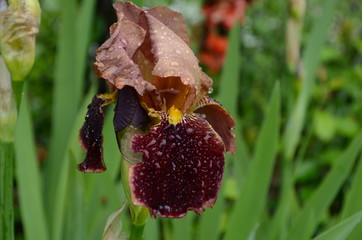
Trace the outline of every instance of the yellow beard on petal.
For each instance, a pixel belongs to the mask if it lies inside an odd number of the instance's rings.
[[[175,125],[181,122],[183,115],[183,113],[178,109],[174,106],[173,106],[168,110],[167,114],[168,112],[169,118],[169,123]]]

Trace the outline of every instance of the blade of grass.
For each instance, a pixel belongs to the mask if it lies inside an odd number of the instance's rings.
[[[107,112],[105,118],[103,133],[104,139],[103,145],[104,151],[104,158],[107,169],[103,174],[85,174],[77,173],[84,181],[84,204],[85,213],[84,220],[87,226],[88,239],[100,239],[103,229],[110,214],[120,207],[125,200],[122,187],[120,186],[119,175],[121,156],[118,147],[113,125],[113,117],[114,113],[111,105],[106,110]],[[121,215],[124,228],[127,228],[129,221],[124,220],[127,211],[124,211]],[[78,160],[82,161],[83,159]]]
[[[362,157],[361,157],[358,164],[357,168],[354,174],[353,182],[352,183],[350,189],[346,194],[346,200],[343,206],[342,214],[341,215],[342,219],[343,219],[350,216],[356,212],[362,209],[362,184],[361,186],[362,178]],[[358,240],[362,234],[362,224],[358,223],[348,238],[349,239],[354,240],[352,239]]]
[[[354,213],[361,209],[362,209],[362,201],[361,203],[362,195],[362,184],[361,186],[362,178],[362,156],[359,160],[357,168],[354,174],[350,189],[349,190],[346,194],[346,198],[345,203],[343,206],[341,217],[344,218],[351,216]]]
[[[285,158],[282,159],[281,169],[283,182],[282,180],[281,192],[278,203],[278,207],[274,215],[270,229],[269,235],[270,239],[275,239],[281,240],[285,239],[287,234],[287,230],[289,223],[289,219],[293,214],[292,210],[296,197],[294,186],[294,178],[293,174],[295,166],[299,163],[304,159],[307,147],[309,145],[313,132],[314,127],[309,127],[307,130],[306,136],[304,137],[300,147],[296,161],[292,162]],[[298,209],[295,210],[298,211]]]
[[[282,168],[282,173],[283,179],[281,188],[281,192],[277,210],[271,222],[270,231],[268,236],[269,236],[271,240],[281,239],[285,239],[287,232],[287,228],[288,216],[290,216],[290,212],[292,199],[293,182],[292,169],[291,162],[284,162],[285,165]]]
[[[95,92],[94,86],[89,92],[84,101],[83,106],[80,110],[74,125],[71,129],[70,133],[71,135],[65,155],[61,162],[62,165],[59,169],[59,179],[58,184],[55,188],[56,192],[55,198],[54,208],[49,211],[53,211],[52,228],[51,239],[56,240],[62,239],[62,233],[64,225],[64,221],[66,204],[67,190],[69,182],[68,180],[69,176],[70,152],[71,150],[75,156],[80,153],[80,150],[78,142],[78,136],[79,130],[83,123],[87,108],[88,103],[90,103],[93,96]],[[74,169],[76,171],[75,166],[70,169]]]
[[[241,60],[240,53],[240,24],[235,23],[229,34],[228,41],[228,49],[226,55],[225,65],[223,67],[220,83],[220,90],[218,94],[217,99],[223,103],[223,107],[228,110],[231,115],[235,117],[237,116],[237,107],[240,72],[240,64]],[[222,187],[219,194],[217,203],[213,209],[209,209],[200,217],[199,228],[197,231],[198,239],[217,239],[219,235],[221,218],[224,206],[224,192]],[[241,131],[236,131],[237,143],[237,147],[235,156],[227,155],[226,162],[232,162],[236,165],[241,165],[237,168],[242,170],[237,174],[241,175],[245,171],[246,153],[247,152],[246,147],[242,138]],[[241,130],[240,121],[238,121],[236,126],[237,130]],[[226,166],[225,171],[228,169]],[[226,177],[225,173],[224,179]]]
[[[14,129],[8,125],[12,124],[15,126],[17,119],[17,110],[13,111],[15,113],[11,114],[11,107],[6,104],[7,97],[6,96],[11,90],[11,76],[0,54],[0,93],[1,101],[6,101],[0,103],[0,118],[1,122],[0,131],[0,239],[10,240],[14,239],[14,223],[13,200],[13,194],[14,150]],[[10,104],[11,104],[12,98],[14,98],[13,93],[10,92]],[[10,115],[14,116],[12,120],[11,119]],[[3,93],[5,95],[4,99]]]
[[[248,170],[249,164],[251,160],[251,157],[245,141],[242,135],[243,133],[242,131],[241,120],[238,120],[234,132],[235,130],[236,138],[236,143],[237,147],[235,153],[235,155],[231,156],[231,160],[233,160],[234,168],[233,175],[234,173],[240,185],[244,182],[244,179]]]
[[[137,6],[142,7],[144,6],[144,0],[132,0],[132,3],[136,4]]]
[[[236,203],[234,211],[233,210],[225,236],[225,240],[234,239],[239,239],[241,240],[248,239],[251,234],[256,227],[266,202],[266,198],[277,151],[280,119],[280,92],[279,85],[276,85],[274,89],[260,133],[258,138],[253,160],[250,165],[247,176],[245,178],[245,183],[241,190],[240,198]]]
[[[161,232],[161,239],[168,240],[172,240],[172,235],[173,223],[171,219],[164,218],[160,218]]]
[[[228,47],[226,55],[225,63],[223,67],[220,82],[220,89],[217,98],[222,103],[224,108],[236,119],[237,119],[235,133],[236,135],[237,147],[235,156],[231,156],[231,160],[238,160],[234,163],[240,166],[239,170],[241,175],[245,172],[249,158],[249,155],[247,147],[241,131],[242,127],[241,124],[241,120],[237,116],[237,104],[239,100],[240,71],[241,60],[240,45],[240,24],[236,22],[233,26],[229,34],[228,41]]]
[[[66,196],[65,204],[64,225],[62,233],[62,239],[87,239],[85,236],[85,232],[84,209],[83,205],[84,191],[84,184],[78,172],[75,167],[79,161],[80,152],[79,150],[79,146],[73,145],[73,147],[77,149],[70,148],[68,152],[68,162],[69,160],[68,168],[68,182]]]
[[[0,239],[9,240],[14,239],[14,223],[13,200],[13,176],[14,166],[13,162],[14,154],[14,142],[6,142],[0,141]]]
[[[149,218],[146,223],[144,231],[144,239],[147,240],[158,240],[160,239],[159,232],[159,227],[158,220],[156,219]]]
[[[75,69],[74,84],[75,91],[74,100],[78,107],[81,102],[82,95],[84,87],[85,70],[87,69],[87,59],[89,44],[91,40],[90,38],[91,34],[90,34],[93,27],[94,10],[95,6],[95,0],[83,0],[80,4],[79,15],[77,16],[76,29],[77,36],[75,40],[76,47],[75,56],[75,61],[77,65]]]
[[[230,214],[229,208],[231,207],[235,200],[238,193],[233,187],[233,183],[235,180],[228,173],[228,169],[231,169],[232,162],[231,161],[231,155],[227,153],[226,158],[226,162],[223,180],[218,196],[216,203],[213,208],[208,209],[199,217],[195,230],[191,239],[206,240],[219,239],[225,230],[225,226],[227,226]],[[230,188],[231,185],[231,190],[227,188],[229,183]]]
[[[228,47],[226,55],[225,63],[223,67],[220,82],[220,89],[217,98],[222,103],[224,108],[236,119],[237,119],[236,124],[237,150],[236,154],[234,159],[238,159],[236,164],[240,164],[242,166],[242,170],[246,169],[248,157],[249,156],[247,147],[241,133],[241,120],[237,118],[237,104],[239,100],[240,71],[241,60],[240,45],[240,25],[236,22],[233,26],[229,34],[228,41]]]
[[[105,163],[107,167],[107,171],[106,174],[109,174],[111,179],[115,181],[117,177],[119,177],[120,172],[121,154],[120,149],[119,151],[115,132],[113,124],[113,118],[114,114],[113,107],[113,103],[110,107],[109,105],[107,111],[105,118],[103,133],[104,137],[104,157]]]
[[[173,227],[173,235],[172,240],[191,240],[191,236],[192,232],[191,231],[193,220],[196,217],[194,213],[193,212],[189,212],[186,216],[180,219],[174,219],[173,222],[174,222]]]
[[[104,157],[107,169],[104,173],[98,174],[82,174],[81,172],[75,171],[76,177],[75,184],[82,183],[81,189],[83,197],[82,207],[83,221],[85,226],[86,238],[84,239],[100,239],[107,219],[112,212],[119,208],[124,200],[123,191],[117,178],[120,164],[120,152],[118,149],[113,124],[113,111],[109,106],[106,110],[105,122],[103,131],[104,141],[103,143]],[[85,155],[82,153],[80,157],[75,159],[76,164],[84,160]],[[122,219],[126,214],[126,212],[122,213]],[[123,225],[127,225],[127,221],[123,221]],[[74,148],[80,149],[79,145]],[[75,162],[73,168],[74,171]]]
[[[237,110],[238,90],[240,75],[240,25],[236,23],[233,26],[229,34],[228,41],[228,47],[226,55],[225,64],[223,67],[222,73],[220,81],[220,88],[218,98],[222,103],[224,108],[228,110],[228,111],[232,116],[236,116]]]
[[[103,176],[104,173],[91,176],[84,175],[77,173],[81,178],[86,178],[84,179],[86,186],[89,179],[89,177],[95,179],[95,185],[94,183],[91,191],[87,186],[87,192],[92,191],[92,194],[84,194],[84,201],[83,205],[84,211],[84,221],[86,225],[86,231],[87,235],[86,239],[100,239],[107,219],[115,210],[121,207],[124,202],[124,198],[122,195],[122,190],[121,186],[113,181],[106,175]],[[121,215],[123,221],[125,216],[128,214],[125,210]]]
[[[48,189],[45,193],[45,199],[46,209],[54,209],[54,204],[56,201],[54,198],[60,175],[61,164],[65,154],[70,131],[64,131],[64,129],[71,129],[75,117],[77,112],[77,103],[73,102],[73,96],[77,95],[75,92],[74,83],[75,69],[76,65],[74,55],[75,50],[74,37],[76,35],[74,22],[76,18],[76,7],[75,0],[67,0],[60,2],[61,9],[60,20],[61,21],[57,37],[58,38],[55,65],[52,112],[52,134],[49,152],[49,156],[45,168],[45,189]],[[47,211],[48,219],[54,219],[53,215],[54,211]],[[53,231],[52,226],[55,224],[50,224],[51,231]]]
[[[125,197],[123,195],[123,190],[119,183],[111,179],[111,174],[107,171],[101,174],[88,174],[84,175],[80,173],[76,173],[80,178],[84,179],[85,186],[84,199],[83,207],[85,212],[83,221],[86,223],[86,231],[88,235],[87,239],[100,239],[107,219],[112,212],[121,207],[122,203],[125,201]],[[123,220],[127,212],[126,211],[121,214]],[[125,221],[123,221],[124,226]]]
[[[362,217],[362,211],[361,211],[344,220],[338,224],[326,231],[321,234],[312,240],[342,240],[346,239],[351,232],[356,226],[360,221]]]
[[[46,221],[43,201],[42,196],[42,190],[41,177],[38,165],[36,154],[34,138],[28,105],[28,101],[22,101],[16,130],[15,144],[16,162],[16,177],[19,195],[19,199],[22,221],[25,233],[25,238],[29,240],[45,240],[49,239],[47,222]]]
[[[301,92],[299,95],[295,106],[287,124],[284,135],[284,155],[288,161],[293,158],[301,133],[304,124],[305,116],[311,93],[312,88],[314,87],[316,74],[320,61],[320,57],[323,45],[324,44],[331,21],[336,9],[336,3],[339,1],[333,0],[325,0],[324,2],[322,15],[314,25],[306,46],[306,49],[303,54],[304,77]]]
[[[328,207],[331,203],[338,192],[343,183],[350,172],[356,158],[362,147],[362,133],[360,133],[353,141],[335,163],[330,171],[323,181],[319,186],[314,192],[305,205],[305,206],[300,214],[297,218],[295,223],[288,235],[287,239],[292,239],[299,240],[307,231],[304,227],[305,222],[308,221],[308,217],[312,212],[314,215],[314,222],[313,224],[315,228],[322,217]],[[310,229],[307,235],[309,238],[312,234],[313,229]]]
[[[224,188],[225,178],[223,181],[222,187],[221,187],[217,201],[215,205],[212,209],[207,209],[199,218],[199,226],[197,230],[197,238],[195,239],[206,240],[217,240],[220,233],[220,227],[222,215],[224,207]]]
[[[61,161],[64,157],[68,141],[70,136],[69,131],[64,131],[64,129],[71,129],[74,123],[80,102],[83,90],[84,74],[86,63],[87,50],[90,40],[90,30],[92,26],[92,22],[95,0],[83,0],[78,8],[76,0],[67,0],[65,1],[60,1],[61,11],[61,26],[58,35],[58,49],[56,57],[55,79],[54,81],[52,131],[52,136],[46,172],[46,189],[49,189],[46,193],[46,203],[49,209],[53,209],[55,190],[59,176],[59,170],[61,165]],[[76,14],[79,9],[79,16]],[[52,219],[51,212],[49,218]]]

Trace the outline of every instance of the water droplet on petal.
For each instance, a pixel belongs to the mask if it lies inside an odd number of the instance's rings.
[[[170,63],[171,66],[178,67],[179,65],[179,63],[173,61],[173,62]]]
[[[97,66],[101,68],[104,68],[105,66],[106,65],[101,62],[97,62]]]
[[[167,70],[164,74],[164,77],[173,76],[174,76],[175,72],[176,71],[170,70],[168,72]]]

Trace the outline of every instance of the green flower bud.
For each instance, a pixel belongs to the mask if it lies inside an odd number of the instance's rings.
[[[30,70],[34,62],[35,52],[35,36],[38,32],[40,20],[40,8],[37,0],[12,0],[7,8],[0,12],[0,52],[11,75],[13,81],[22,81]]]

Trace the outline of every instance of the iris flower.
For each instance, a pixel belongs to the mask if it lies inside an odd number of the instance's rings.
[[[118,2],[113,5],[117,13],[118,21],[110,27],[110,37],[96,52],[95,72],[101,78],[105,79],[112,94],[96,95],[89,106],[84,125],[80,132],[80,140],[87,154],[85,161],[78,165],[78,169],[84,172],[101,172],[106,169],[102,154],[102,140],[103,114],[102,107],[111,102],[115,102],[114,126],[121,151],[129,167],[126,172],[131,204],[148,208],[152,217],[160,216],[174,218],[183,217],[189,209],[199,214],[203,213],[206,207],[212,207],[216,200],[223,176],[224,162],[224,152],[234,153],[235,147],[235,137],[232,129],[235,124],[234,120],[220,104],[207,96],[213,81],[200,69],[197,59],[190,48],[190,41],[187,34],[186,23],[182,15],[165,7],[159,6],[147,10],[139,8],[130,2]]]

